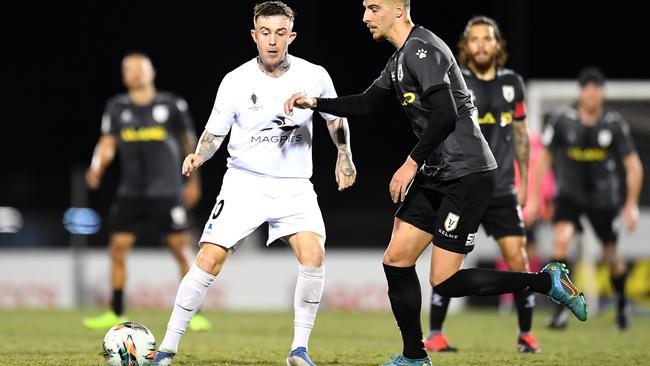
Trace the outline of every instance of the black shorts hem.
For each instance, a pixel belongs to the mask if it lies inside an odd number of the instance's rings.
[[[460,254],[467,254],[474,250],[474,245],[470,246],[459,246],[456,240],[451,243],[447,242],[443,239],[439,237],[434,237],[433,241],[433,245],[446,250],[452,252]]]

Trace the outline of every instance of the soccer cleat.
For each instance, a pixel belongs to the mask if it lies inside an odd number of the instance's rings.
[[[541,271],[549,274],[551,278],[551,288],[547,295],[556,303],[561,304],[570,309],[579,320],[584,321],[587,319],[587,305],[583,295],[572,283],[568,275],[568,270],[565,264],[555,262],[551,262],[544,267]]]
[[[84,318],[82,322],[85,327],[89,329],[96,330],[107,330],[114,326],[114,325],[129,321],[126,317],[122,316],[118,316],[111,310],[109,310],[104,313],[96,317],[88,318]]]
[[[431,366],[431,361],[428,356],[424,358],[418,359],[411,359],[407,358],[402,355],[395,355],[391,357],[391,361],[383,364],[382,366]]]
[[[212,326],[210,322],[206,317],[201,314],[197,313],[192,318],[189,323],[189,324],[188,328],[193,331],[206,331],[211,330]]]
[[[541,349],[537,343],[531,332],[526,335],[518,337],[518,345],[517,347],[519,352],[524,353],[540,353]]]
[[[171,366],[175,353],[162,351],[163,350],[158,350],[156,353],[152,366]]]
[[[438,333],[438,334],[431,338],[427,339],[423,341],[426,351],[431,352],[457,352],[458,350],[457,348],[449,346],[448,341],[442,333]]]
[[[286,360],[286,366],[316,366],[310,359],[308,355],[305,347],[298,347],[291,351],[288,356]]]

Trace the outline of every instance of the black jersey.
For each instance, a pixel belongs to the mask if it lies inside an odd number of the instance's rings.
[[[575,202],[589,207],[600,208],[614,208],[620,206],[620,181],[618,170],[623,158],[636,150],[630,135],[629,127],[621,115],[613,111],[605,110],[604,114],[594,126],[586,126],[580,121],[576,107],[571,107],[563,110],[554,116],[544,131],[544,144],[553,154],[553,170],[557,183],[557,196],[568,197]]]
[[[493,80],[480,80],[467,66],[462,65],[461,70],[471,95],[472,101],[478,110],[478,119],[481,130],[498,164],[497,177],[494,196],[501,196],[514,194],[514,167],[515,149],[513,141],[513,132],[512,123],[522,123],[526,117],[525,97],[523,80],[518,74],[511,70],[497,67],[496,76]]]
[[[182,99],[170,93],[158,92],[151,104],[143,106],[135,105],[126,94],[115,96],[107,102],[102,120],[102,133],[114,135],[118,142],[117,149],[120,156],[121,175],[117,195],[125,197],[140,197],[151,198],[168,197],[180,195],[183,183],[181,168],[184,155],[179,138],[188,131],[193,131],[193,122],[188,110],[187,103]]]
[[[447,45],[433,33],[420,26],[414,26],[402,48],[394,53],[379,78],[373,84],[384,89],[392,90],[397,96],[411,122],[414,133],[420,139],[428,123],[437,123],[429,117],[430,111],[423,102],[423,98],[428,92],[444,87],[451,88],[458,115],[454,130],[427,158],[419,174],[439,180],[449,180],[461,177],[471,173],[496,169],[497,164],[481,132],[476,119],[476,109],[472,103],[469,92],[453,54]]]

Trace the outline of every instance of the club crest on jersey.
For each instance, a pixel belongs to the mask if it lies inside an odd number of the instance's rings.
[[[262,106],[257,105],[258,98],[256,94],[253,92],[250,97],[252,104],[252,105],[247,109],[256,111],[262,108]]]
[[[609,130],[605,129],[604,129],[599,132],[598,137],[598,142],[601,147],[605,148],[609,146],[611,144],[612,140],[612,134]]]
[[[418,49],[416,53],[417,56],[421,59],[425,58],[427,55],[427,50],[423,49]]]
[[[454,231],[457,227],[460,218],[459,215],[457,215],[451,212],[449,212],[444,222],[445,231],[450,232]]]
[[[120,115],[120,119],[125,123],[129,123],[131,122],[133,118],[133,114],[132,113],[129,109],[126,109],[122,111]]]
[[[399,64],[398,66],[397,75],[398,81],[402,81],[403,77],[403,69],[402,64]]]
[[[169,108],[165,105],[157,105],[153,107],[152,114],[155,121],[159,123],[163,123],[167,121],[169,117]]]
[[[502,88],[503,95],[505,99],[509,102],[511,102],[514,100],[515,94],[514,86],[510,85],[503,85]]]

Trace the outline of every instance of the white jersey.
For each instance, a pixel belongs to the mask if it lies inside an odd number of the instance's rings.
[[[261,71],[255,58],[245,63],[226,75],[219,86],[214,107],[205,128],[210,133],[216,135],[226,135],[230,130],[228,167],[243,170],[257,175],[281,178],[310,178],[312,174],[312,118],[314,112],[310,110],[294,109],[293,115],[289,116],[284,113],[284,103],[292,95],[299,92],[311,97],[333,98],[337,96],[330,77],[324,68],[294,56],[289,56],[291,65],[289,70],[279,78],[272,77]],[[321,112],[322,117],[328,121],[337,117]]]

